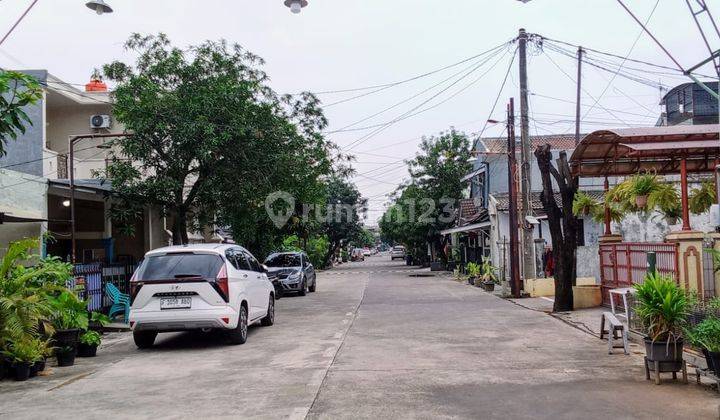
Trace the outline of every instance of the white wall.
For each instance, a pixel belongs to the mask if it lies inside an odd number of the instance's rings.
[[[3,168],[0,173],[0,211],[18,217],[47,218],[47,181],[43,178]],[[0,224],[0,256],[4,255],[10,242],[29,237],[39,237],[46,229],[46,224],[42,222],[33,222],[31,223],[10,223]]]

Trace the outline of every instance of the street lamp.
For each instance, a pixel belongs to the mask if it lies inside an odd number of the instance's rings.
[[[309,1],[305,0],[285,0],[284,3],[285,6],[290,8],[291,12],[295,14],[299,14],[300,13],[302,8],[307,6]]]
[[[86,6],[92,10],[93,10],[99,15],[106,13],[112,13],[113,9],[107,4],[102,0],[94,0],[86,2]]]

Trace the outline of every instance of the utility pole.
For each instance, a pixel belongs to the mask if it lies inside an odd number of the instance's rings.
[[[577,66],[577,80],[576,103],[576,111],[575,134],[575,145],[577,146],[580,142],[580,132],[581,110],[581,79],[582,57],[584,51],[580,45],[577,51],[577,57],[578,61]]]
[[[527,279],[536,277],[535,268],[534,243],[532,227],[527,221],[527,216],[530,216],[532,211],[531,198],[531,184],[530,177],[531,167],[530,163],[531,153],[531,143],[529,133],[528,98],[527,63],[526,51],[527,39],[527,34],[525,29],[520,28],[518,37],[520,92],[521,136],[521,200],[522,206],[521,217],[522,237],[521,235],[522,247],[523,276]]]
[[[518,240],[518,220],[517,197],[517,188],[516,184],[517,174],[517,168],[515,150],[514,109],[514,99],[510,97],[510,101],[507,108],[507,120],[508,142],[507,148],[508,158],[508,178],[509,200],[510,254],[509,262],[510,268],[510,277],[511,293],[514,298],[520,298],[520,268]]]

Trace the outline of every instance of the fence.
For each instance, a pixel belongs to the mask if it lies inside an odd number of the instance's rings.
[[[112,303],[105,292],[105,286],[108,282],[113,284],[123,293],[129,294],[129,281],[135,269],[135,265],[117,264],[105,264],[99,263],[81,264],[74,265],[74,278],[70,287],[75,288],[79,286],[83,283],[85,287],[79,287],[79,294],[81,298],[88,300],[88,310],[93,311],[104,311],[108,309]]]
[[[656,268],[659,273],[672,275],[678,281],[678,245],[674,243],[616,243],[612,244],[601,244],[599,248],[601,285],[603,304],[610,305],[610,298],[609,289],[630,287],[634,284],[642,282],[647,272],[647,252],[656,252]]]

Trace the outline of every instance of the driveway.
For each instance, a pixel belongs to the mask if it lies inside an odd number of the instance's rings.
[[[659,386],[644,380],[641,355],[608,355],[604,342],[543,313],[532,311],[442,276],[422,277],[428,273],[408,268],[385,257],[370,257],[364,262],[352,263],[318,274],[318,291],[303,297],[286,297],[277,302],[277,324],[271,328],[254,327],[246,344],[229,348],[218,336],[186,333],[160,335],[154,349],[137,351],[128,335],[117,336],[94,360],[80,359],[76,367],[55,369],[55,375],[22,383],[0,382],[0,418],[192,418],[488,418],[568,418],[718,418],[719,394],[693,383],[686,385],[668,381]]]

